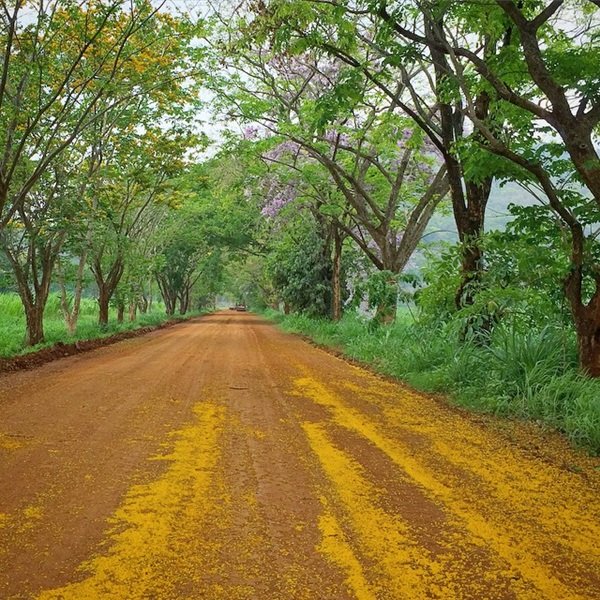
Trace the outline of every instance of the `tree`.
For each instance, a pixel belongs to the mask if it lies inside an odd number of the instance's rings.
[[[19,295],[24,308],[26,320],[26,345],[34,345],[44,341],[43,316],[50,289],[52,272],[69,228],[69,219],[75,214],[77,202],[73,188],[69,186],[68,173],[56,167],[52,173],[47,172],[35,190],[31,192],[29,204],[20,207],[7,226],[0,230],[0,244],[11,266],[16,282]],[[60,211],[56,210],[60,204]]]
[[[311,53],[290,58],[272,53],[259,46],[250,56],[248,52],[234,54],[233,65],[245,74],[243,82],[234,79],[229,82],[232,90],[226,97],[230,110],[245,119],[258,121],[281,142],[264,156],[271,161],[287,160],[288,166],[302,172],[297,163],[306,158],[317,163],[328,173],[331,183],[340,193],[350,210],[355,226],[349,227],[340,221],[338,225],[353,239],[379,269],[399,273],[405,266],[420,240],[435,207],[445,195],[448,188],[445,170],[436,159],[432,147],[427,147],[419,133],[406,128],[406,120],[396,115],[394,103],[385,104],[369,82],[331,61],[321,61]],[[388,307],[392,315],[396,307]]]
[[[536,182],[547,198],[549,208],[558,218],[559,227],[568,231],[571,242],[571,264],[563,284],[578,335],[582,368],[594,375],[600,375],[600,280],[590,226],[597,221],[600,185],[600,164],[596,140],[600,121],[597,30],[598,3],[588,0],[542,2],[505,0],[467,2],[449,0],[445,2],[416,1],[403,3],[330,1],[326,2],[272,2],[257,9],[258,18],[244,22],[249,35],[270,40],[275,48],[289,47],[296,52],[304,52],[307,46],[325,48],[375,81],[382,91],[385,85],[405,111],[426,131],[436,132],[415,108],[421,102],[419,86],[411,85],[412,102],[408,105],[389,82],[395,72],[406,72],[412,80],[410,68],[417,61],[427,61],[433,69],[436,104],[429,116],[440,115],[438,136],[447,166],[459,233],[464,230],[463,272],[467,273],[482,261],[476,230],[481,228],[491,175],[506,179]],[[469,298],[469,277],[463,279],[457,298]],[[276,30],[286,17],[292,24],[282,30]],[[367,57],[377,54],[376,69]],[[564,28],[564,22],[573,22],[574,28]],[[475,133],[464,136],[471,126]],[[468,202],[459,200],[462,193]]]
[[[42,319],[54,266],[64,241],[69,239],[71,249],[78,245],[79,257],[73,302],[69,304],[64,277],[60,277],[63,309],[70,332],[75,328],[81,299],[83,275],[92,231],[82,218],[82,210],[74,210],[69,202],[64,201],[64,189],[80,203],[87,197],[87,189],[104,159],[106,137],[116,128],[143,126],[143,112],[169,114],[168,107],[182,101],[183,80],[193,64],[189,43],[194,30],[171,16],[161,14],[148,2],[142,1],[132,3],[110,2],[91,5],[66,2],[32,5],[25,16],[20,1],[0,16],[0,40],[3,50],[0,85],[0,235],[19,284],[28,322],[28,342],[35,343],[43,340]],[[70,243],[80,235],[75,223],[87,230],[82,241]],[[64,229],[50,239],[48,235],[60,221]],[[165,74],[164,67],[167,63],[173,68]],[[195,88],[185,83],[186,92]]]
[[[360,2],[324,2],[312,0],[288,1],[274,0],[257,8],[252,4],[240,13],[240,18],[250,39],[268,39],[274,51],[283,54],[300,55],[308,48],[328,55],[367,79],[411,121],[409,128],[419,127],[444,160],[458,235],[462,245],[461,276],[455,299],[457,308],[472,303],[483,268],[483,258],[480,240],[484,230],[485,212],[494,173],[481,167],[486,164],[473,155],[473,134],[464,119],[464,101],[448,83],[446,57],[438,51],[433,39],[429,20],[418,20],[419,9],[403,3],[394,14],[387,13],[386,3]],[[418,46],[411,42],[407,44],[394,33],[395,18],[415,19],[412,25],[427,30],[422,36],[425,42]],[[478,117],[484,122],[488,119],[491,107],[490,96],[484,91],[476,97]],[[438,19],[443,20],[443,8],[439,8]],[[347,86],[347,94],[355,93],[353,87]]]
[[[570,268],[564,279],[564,290],[570,305],[578,337],[581,367],[591,375],[600,377],[600,270],[595,249],[595,233],[590,227],[599,221],[600,195],[600,160],[594,141],[600,122],[597,67],[599,54],[593,23],[598,14],[597,4],[582,0],[569,7],[562,1],[549,2],[545,7],[536,2],[515,3],[510,0],[496,0],[494,9],[477,2],[465,8],[455,1],[448,4],[458,26],[475,25],[475,38],[496,39],[502,35],[505,41],[494,56],[485,56],[473,49],[453,32],[437,27],[435,34],[437,51],[447,57],[449,75],[465,97],[465,113],[479,133],[482,147],[488,152],[508,160],[517,167],[517,173],[507,176],[537,182],[547,199],[549,209],[558,217],[559,226],[569,232],[571,248]],[[495,128],[478,116],[476,98],[483,90],[498,102]],[[565,10],[583,14],[576,28],[568,32],[562,27]],[[412,29],[395,23],[396,32],[415,43],[425,43],[423,37]],[[421,9],[429,21],[435,23],[436,9],[432,4],[421,4]]]
[[[192,290],[202,275],[204,261],[211,253],[203,236],[203,218],[202,211],[189,200],[184,206],[173,212],[165,223],[160,237],[159,248],[154,269],[156,278],[166,309],[167,314],[173,315],[178,307],[181,315],[189,310]]]
[[[146,62],[144,72],[139,69],[140,61],[146,61],[155,50],[150,42],[151,35],[169,37],[159,53],[171,46],[176,56],[180,53],[170,42],[176,39],[172,18],[167,19],[145,0],[126,3],[121,0],[82,5],[75,2],[62,0],[55,2],[27,5],[27,15],[22,1],[7,5],[0,18],[0,42],[2,46],[0,81],[0,228],[4,227],[27,200],[29,193],[44,174],[79,137],[109,110],[147,92],[150,80],[152,87],[160,87],[166,78],[152,79],[158,65]]]
[[[123,275],[129,255],[136,254],[138,245],[143,242],[149,233],[156,230],[159,222],[163,219],[169,202],[173,200],[173,192],[168,180],[178,174],[184,165],[181,154],[194,140],[193,136],[172,132],[169,138],[166,132],[149,130],[140,136],[132,130],[127,138],[120,136],[111,159],[107,159],[93,191],[97,199],[97,209],[94,215],[93,242],[91,248],[91,269],[98,287],[99,323],[106,326],[110,301]]]

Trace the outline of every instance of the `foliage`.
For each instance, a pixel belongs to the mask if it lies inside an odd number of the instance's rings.
[[[286,229],[273,245],[266,262],[266,271],[279,295],[280,299],[292,310],[314,315],[326,316],[330,314],[331,302],[331,262],[322,236],[318,230],[318,223],[309,217],[295,220],[294,230]]]
[[[0,296],[0,357],[8,357],[50,346],[57,343],[71,343],[81,340],[96,339],[109,336],[122,331],[127,331],[142,327],[157,325],[164,322],[170,317],[166,315],[164,305],[155,301],[151,311],[140,315],[132,322],[128,320],[122,323],[116,323],[116,309],[111,309],[111,321],[108,327],[103,328],[98,325],[97,320],[98,304],[95,299],[87,297],[83,299],[79,324],[75,334],[69,334],[61,310],[59,295],[55,294],[50,294],[45,314],[45,323],[46,339],[44,343],[31,347],[26,347],[24,335],[25,321],[22,304],[17,294],[3,293]],[[193,312],[190,316],[199,313]]]

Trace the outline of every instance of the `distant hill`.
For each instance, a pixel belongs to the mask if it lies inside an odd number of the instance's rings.
[[[493,186],[486,212],[486,230],[503,230],[512,218],[507,207],[512,204],[523,206],[529,206],[537,203],[536,199],[528,192],[515,183],[508,183],[501,187],[497,183]],[[454,242],[458,240],[454,219],[448,202],[445,209],[437,212],[431,220],[424,240],[428,243],[440,241]]]

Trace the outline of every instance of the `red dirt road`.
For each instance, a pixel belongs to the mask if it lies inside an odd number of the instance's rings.
[[[437,401],[381,379],[274,328],[253,315],[227,311],[0,379],[0,599],[71,599],[346,600],[542,598],[600,599],[600,461],[570,450],[555,436],[543,437],[530,428],[464,414]]]

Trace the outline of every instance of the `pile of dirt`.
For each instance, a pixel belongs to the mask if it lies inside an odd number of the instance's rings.
[[[81,340],[71,343],[58,342],[52,346],[25,354],[7,358],[0,358],[0,373],[12,372],[34,368],[61,358],[78,354],[113,344],[120,341],[149,333],[153,331],[173,326],[186,321],[186,319],[172,319],[157,325],[141,327],[137,329],[122,332],[106,337],[87,340]]]

